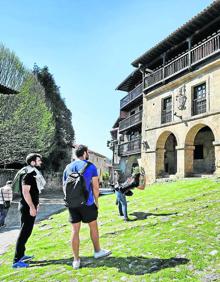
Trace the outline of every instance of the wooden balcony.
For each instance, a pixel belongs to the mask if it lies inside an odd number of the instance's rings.
[[[136,98],[141,96],[142,95],[143,85],[142,83],[138,85],[138,86],[128,93],[128,95],[121,99],[120,102],[120,109],[124,108],[127,105],[135,100]]]
[[[144,78],[144,90],[147,90],[156,85],[182,72],[193,66],[210,57],[220,52],[220,33],[218,33],[205,40],[201,43],[196,45],[190,50],[182,54],[170,62],[167,63],[162,67],[156,70],[152,73],[148,75]]]
[[[142,111],[137,112],[139,113],[134,114],[131,116],[123,120],[119,123],[119,132],[123,131],[129,128],[141,123],[142,121]]]
[[[141,137],[138,138],[133,140],[129,142],[124,143],[119,145],[119,149],[118,154],[120,156],[128,156],[134,154],[140,154],[141,152]]]

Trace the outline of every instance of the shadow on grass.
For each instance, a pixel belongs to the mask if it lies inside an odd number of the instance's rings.
[[[147,273],[157,272],[163,269],[168,268],[176,267],[178,265],[186,264],[190,261],[185,258],[177,258],[173,257],[168,259],[150,258],[140,257],[133,257],[108,257],[101,259],[96,260],[92,257],[81,257],[81,266],[84,268],[112,267],[117,268],[119,272],[123,272],[132,275],[143,275]],[[71,258],[55,260],[50,260],[34,261],[30,262],[30,267],[40,267],[57,264],[66,265],[72,265],[72,256]]]
[[[139,212],[135,212],[128,214],[137,217],[131,221],[142,220],[147,219],[147,217],[152,216],[166,216],[175,215],[179,214],[177,212],[175,213],[164,213],[158,214],[152,213]]]

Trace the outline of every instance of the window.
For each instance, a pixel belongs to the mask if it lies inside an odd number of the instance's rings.
[[[203,155],[203,145],[195,145],[194,155],[194,159],[203,159],[204,158]]]
[[[172,98],[171,96],[162,100],[162,108],[161,119],[161,123],[165,123],[173,121],[172,120]]]
[[[195,115],[200,114],[206,112],[206,83],[204,83],[195,87],[194,88],[193,94],[192,109],[192,114]]]

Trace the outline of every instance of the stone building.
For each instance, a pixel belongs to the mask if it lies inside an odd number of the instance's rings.
[[[109,143],[110,147],[113,152],[113,165],[114,169],[120,172],[121,181],[124,181],[126,177],[130,175],[132,170],[132,167],[137,165],[138,161],[141,157],[141,143],[142,121],[143,100],[142,83],[142,75],[139,69],[137,69],[126,78],[116,89],[127,93],[125,97],[121,99],[120,104],[120,115],[113,127],[111,131],[111,135],[112,139]]]
[[[134,61],[132,65],[142,73],[142,95],[143,99],[141,162],[145,169],[148,182],[154,182],[157,178],[166,177],[182,177],[212,174],[220,175],[220,56],[220,1],[214,1],[212,4],[155,46]]]

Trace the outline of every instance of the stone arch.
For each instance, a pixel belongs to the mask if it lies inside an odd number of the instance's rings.
[[[176,154],[177,139],[173,132],[169,131],[165,131],[158,137],[156,145],[156,177],[162,177],[168,174],[175,174],[177,170],[177,152]]]
[[[203,123],[200,123],[195,125],[189,129],[186,135],[185,142],[185,146],[193,146],[195,137],[196,135],[199,131],[200,130],[205,127],[209,127],[210,129],[213,133],[214,137],[216,136],[216,129],[211,125]]]
[[[199,123],[190,128],[186,135],[185,142],[185,176],[190,176],[195,174],[208,173],[213,173],[215,170],[215,151],[213,143],[216,138],[216,134],[215,129],[211,126],[204,123]]]
[[[138,159],[141,157],[137,155],[132,155],[126,158],[122,158],[120,161],[120,169],[119,178],[119,182],[124,182],[129,176],[130,178],[133,168],[133,167],[138,165]]]
[[[136,155],[131,155],[133,156],[129,156],[127,163],[126,170],[126,176],[130,176],[133,170],[133,167],[138,165],[138,156]]]

